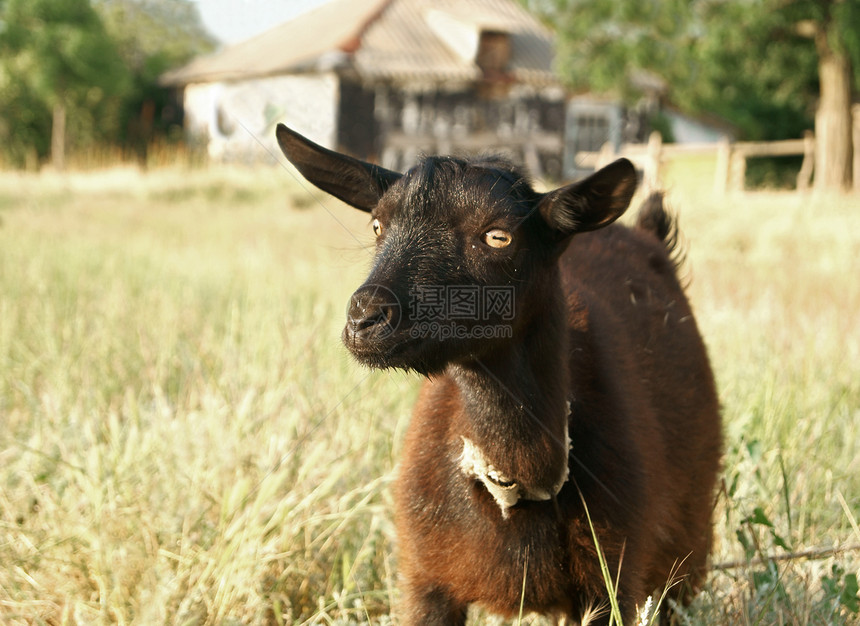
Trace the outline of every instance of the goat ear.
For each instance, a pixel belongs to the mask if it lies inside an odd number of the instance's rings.
[[[283,153],[307,180],[322,190],[356,208],[366,211],[371,211],[388,188],[392,184],[400,178],[400,174],[325,148],[313,142],[282,124],[278,124],[276,130],[276,138]]]
[[[558,234],[560,241],[576,233],[599,229],[612,223],[625,212],[634,194],[637,183],[637,175],[634,167],[630,161],[622,158],[601,169],[585,179],[545,194],[539,203],[538,210],[547,224]]]

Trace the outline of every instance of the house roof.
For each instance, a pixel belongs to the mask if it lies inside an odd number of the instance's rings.
[[[160,82],[169,85],[223,81],[351,66],[364,79],[403,81],[470,81],[481,77],[481,70],[474,61],[481,30],[508,33],[511,44],[511,55],[507,70],[513,81],[553,85],[556,81],[552,71],[553,49],[552,34],[514,0],[334,0],[250,39],[207,56],[198,58],[185,66],[164,74]]]
[[[391,0],[335,0],[249,39],[222,49],[216,53],[196,58],[186,65],[161,75],[161,83],[168,85],[179,85],[191,83],[224,81],[294,72],[317,66],[321,62],[335,63],[356,46],[359,37],[368,24]]]

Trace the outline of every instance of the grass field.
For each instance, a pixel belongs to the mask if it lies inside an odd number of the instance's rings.
[[[301,187],[284,169],[115,171],[67,176],[0,174],[0,624],[245,624],[390,622],[397,597],[396,558],[389,488],[419,379],[402,373],[368,372],[352,362],[338,341],[348,297],[369,266],[371,235],[366,216]],[[858,624],[857,576],[860,560],[860,198],[823,198],[773,193],[720,198],[711,194],[709,163],[689,161],[670,166],[665,179],[686,240],[689,292],[717,374],[725,420],[724,485],[715,516],[715,572],[685,617],[689,624]]]

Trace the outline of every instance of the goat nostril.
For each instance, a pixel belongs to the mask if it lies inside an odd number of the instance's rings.
[[[372,344],[386,338],[394,333],[400,323],[401,310],[399,300],[392,290],[380,285],[367,285],[352,294],[346,314],[346,327],[344,331],[344,338],[354,347],[361,343],[367,342]]]
[[[386,324],[390,318],[390,315],[386,315],[384,311],[377,311],[357,318],[352,316],[349,317],[349,321],[353,329],[357,332],[382,324]]]
[[[375,340],[384,338],[393,333],[400,322],[400,307],[398,297],[390,290],[377,284],[359,289],[352,297],[347,313],[347,332],[353,343],[362,340]]]
[[[356,335],[369,335],[373,334],[379,337],[385,336],[394,331],[396,312],[393,307],[385,306],[380,307],[361,307],[361,311],[351,312],[348,315],[348,325],[351,331]]]

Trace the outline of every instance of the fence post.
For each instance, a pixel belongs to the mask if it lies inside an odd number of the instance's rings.
[[[860,104],[854,104],[852,108],[853,162],[853,188],[856,192],[860,192]]]
[[[716,166],[714,182],[714,194],[725,194],[727,190],[729,175],[729,166],[732,154],[732,147],[728,136],[723,135],[718,143],[716,159]]]
[[[746,163],[747,155],[745,151],[736,147],[732,151],[730,165],[730,184],[729,186],[732,191],[743,191],[745,187]]]
[[[804,192],[809,190],[811,183],[814,168],[815,152],[815,137],[812,131],[808,130],[804,132],[803,143],[804,156],[800,170],[797,177],[796,187],[798,191]]]
[[[654,131],[650,134],[647,146],[647,154],[644,166],[643,177],[643,187],[647,190],[659,189],[660,164],[662,149],[662,137],[659,131]]]
[[[616,155],[614,147],[611,142],[607,141],[602,146],[598,154],[595,169],[599,169],[607,165],[614,160]]]

